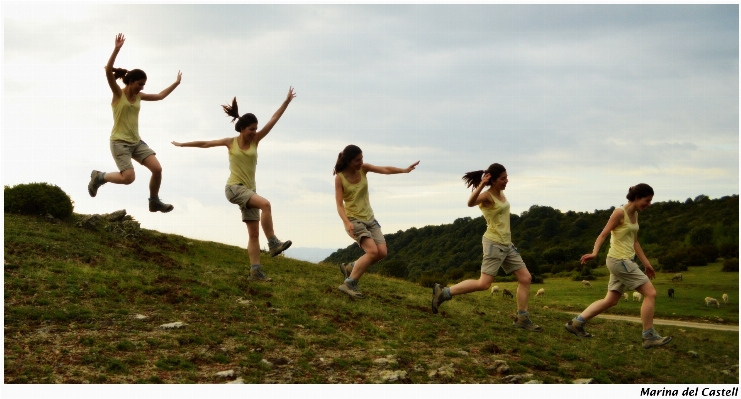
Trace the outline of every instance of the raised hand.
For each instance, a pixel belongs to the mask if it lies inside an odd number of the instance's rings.
[[[408,173],[415,169],[416,167],[420,162],[421,161],[417,161],[405,169],[405,172]]]
[[[176,83],[179,84],[181,81],[182,74],[181,71],[178,71],[178,74],[176,79]]]
[[[286,103],[290,103],[292,99],[296,97],[297,95],[294,91],[293,87],[291,86],[287,95],[286,102]]]
[[[123,45],[125,41],[125,38],[123,34],[121,33],[120,33],[116,36],[115,43],[115,47],[116,49],[120,49]]]
[[[181,147],[182,147],[182,143],[177,142],[173,141],[171,143],[176,146]]]
[[[487,172],[483,176],[480,185],[485,185],[489,182],[491,178],[491,174]]]

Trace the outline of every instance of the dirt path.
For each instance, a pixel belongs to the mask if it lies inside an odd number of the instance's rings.
[[[739,326],[735,325],[729,325],[715,324],[691,322],[665,319],[654,319],[654,325],[668,325],[691,328],[706,329],[725,331],[739,331]],[[596,317],[613,320],[622,320],[637,323],[641,323],[641,319],[637,317],[601,314]],[[578,315],[578,312],[565,312],[571,314]]]

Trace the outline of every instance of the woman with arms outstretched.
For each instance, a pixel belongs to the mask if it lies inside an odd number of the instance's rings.
[[[228,148],[230,175],[225,186],[225,195],[230,202],[239,206],[242,216],[242,221],[246,222],[248,233],[248,252],[251,264],[250,279],[260,281],[272,281],[263,271],[260,262],[259,228],[260,224],[268,241],[270,256],[276,256],[291,246],[291,240],[283,242],[276,237],[273,228],[272,211],[270,202],[256,193],[255,175],[257,162],[257,151],[259,143],[272,129],[296,95],[291,87],[284,102],[262,129],[258,131],[258,120],[254,114],[249,113],[239,116],[237,102],[235,96],[231,106],[227,105],[222,106],[227,115],[233,117],[232,122],[236,121],[235,128],[239,136],[209,141],[197,141],[184,143],[172,142],[175,146],[186,147],[208,148],[222,146]]]
[[[389,166],[377,166],[363,162],[363,154],[361,149],[354,145],[348,145],[339,155],[334,169],[335,181],[335,195],[337,211],[343,223],[345,231],[366,253],[357,260],[347,265],[341,264],[340,269],[345,279],[338,289],[354,298],[364,298],[363,294],[358,291],[358,281],[368,267],[383,259],[387,254],[387,245],[369,202],[368,183],[366,176],[368,172],[387,174],[409,173],[417,167],[419,160],[406,168],[401,168]]]
[[[159,197],[159,191],[162,179],[162,167],[157,159],[156,154],[139,136],[138,119],[141,101],[158,101],[167,97],[180,83],[182,74],[179,70],[175,83],[171,85],[157,94],[147,94],[142,92],[147,80],[145,72],[139,69],[128,70],[113,67],[116,58],[125,41],[123,34],[119,33],[116,37],[114,50],[105,68],[106,77],[113,96],[111,104],[114,118],[114,124],[110,138],[110,150],[120,172],[101,172],[93,169],[88,186],[89,196],[95,197],[100,186],[108,182],[116,184],[131,184],[135,179],[135,174],[132,162],[132,158],[150,170],[152,174],[149,185],[150,194],[149,201],[149,212],[161,212],[166,213],[175,209],[172,205],[163,203]],[[116,79],[121,79],[125,85],[123,89],[116,83]]]

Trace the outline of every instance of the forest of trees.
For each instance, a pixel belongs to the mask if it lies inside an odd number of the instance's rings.
[[[729,271],[738,271],[739,217],[739,195],[711,199],[703,194],[683,202],[673,201],[655,203],[639,214],[639,242],[656,270],[672,272],[686,270],[688,266],[702,266],[721,257],[730,261]],[[414,228],[385,235],[388,248],[388,257],[370,268],[368,272],[406,279],[427,286],[435,282],[445,283],[467,277],[478,278],[482,256],[481,238],[487,227],[483,217],[473,218],[465,217],[457,219],[451,224]],[[603,244],[597,260],[583,266],[579,262],[581,255],[591,252],[595,241],[615,208],[590,212],[562,212],[547,206],[534,205],[520,215],[511,215],[512,240],[520,252],[536,283],[552,275],[572,275],[574,279],[590,278],[592,269],[604,264],[609,242]],[[330,254],[323,262],[338,263],[352,262],[363,255],[363,250],[354,244]],[[500,282],[510,277],[497,277]]]

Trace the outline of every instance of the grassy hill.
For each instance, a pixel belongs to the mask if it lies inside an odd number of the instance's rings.
[[[531,303],[532,319],[545,328],[540,334],[512,328],[513,301],[480,293],[459,297],[444,304],[440,315],[429,312],[430,290],[403,280],[368,274],[360,282],[367,299],[356,301],[335,289],[342,279],[337,266],[296,261],[282,257],[262,259],[264,269],[274,280],[271,284],[247,281],[247,257],[245,249],[144,230],[139,240],[124,240],[108,233],[94,233],[65,222],[52,223],[43,218],[4,214],[4,383],[215,383],[235,379],[218,377],[215,373],[231,369],[247,383],[342,383],[409,382],[498,383],[535,379],[547,383],[568,383],[577,378],[594,378],[597,383],[738,383],[738,333],[661,326],[660,333],[676,337],[668,347],[642,350],[639,327],[632,323],[597,319],[589,324],[595,339],[579,340],[564,331],[563,324],[571,317],[562,310],[577,309],[591,301],[585,290],[563,286],[559,297],[551,280],[546,284],[547,296]],[[738,314],[738,297],[734,308],[698,309],[710,315]],[[188,324],[178,329],[161,329],[160,325],[178,321]],[[738,291],[738,273],[734,273],[736,295]]]

